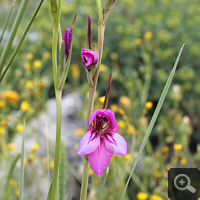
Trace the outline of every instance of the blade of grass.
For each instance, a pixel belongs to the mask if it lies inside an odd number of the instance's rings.
[[[4,27],[2,32],[0,40],[0,45],[2,40],[6,29],[10,18],[12,12],[15,4],[15,0],[13,0],[13,1],[9,14]]]
[[[125,196],[125,195],[128,185],[133,173],[136,166],[139,160],[143,150],[145,146],[150,134],[157,119],[158,115],[160,111],[166,96],[170,86],[176,70],[178,63],[180,57],[184,46],[184,44],[183,44],[180,51],[173,68],[168,79],[163,91],[160,97],[158,104],[151,120],[147,130],[144,138],[140,147],[137,157],[135,161],[132,169],[128,179],[126,183],[126,185],[121,196],[120,200],[123,200]]]
[[[25,11],[26,6],[28,2],[28,0],[22,0],[22,1],[19,8],[18,12],[12,27],[11,29],[9,38],[4,48],[3,47],[3,51],[0,58],[0,75],[1,73],[4,65],[8,54],[11,47],[13,41],[17,32],[18,28],[22,18]]]
[[[20,174],[19,187],[20,193],[19,200],[23,200],[23,194],[24,178],[24,147],[25,133],[24,134],[25,130],[25,119],[24,121],[24,128],[22,142],[21,153],[21,157],[20,170]]]
[[[11,56],[6,66],[5,65],[5,69],[0,78],[0,84],[2,80],[10,66],[15,57],[19,50],[29,30],[35,18],[41,7],[43,2],[45,1],[43,0],[41,0],[40,3],[37,8],[33,16],[26,29],[17,46]],[[0,73],[1,75],[1,70]]]

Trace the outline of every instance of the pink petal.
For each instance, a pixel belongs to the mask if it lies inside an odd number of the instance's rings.
[[[121,155],[125,155],[127,152],[127,143],[123,137],[117,133],[116,133],[112,135],[107,134],[104,136],[105,146],[107,150],[108,151],[114,154]]]
[[[77,153],[80,155],[82,155],[89,154],[95,151],[99,145],[100,141],[100,135],[95,133],[96,132],[89,131],[87,132],[86,132],[80,141],[79,146]]]
[[[111,158],[113,154],[106,150],[105,146],[104,141],[102,138],[99,146],[93,153],[92,153],[88,155],[88,157],[91,167],[95,174],[99,176],[99,177],[104,173],[105,169],[109,163]]]

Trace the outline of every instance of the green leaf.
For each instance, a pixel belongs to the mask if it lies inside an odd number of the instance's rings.
[[[181,55],[184,44],[183,45],[180,51],[173,68],[168,79],[166,84],[161,95],[157,106],[154,113],[147,130],[144,138],[140,147],[137,157],[135,161],[132,169],[128,179],[126,183],[126,185],[121,196],[120,200],[123,200],[125,196],[128,185],[133,173],[138,162],[141,156],[143,150],[149,137],[152,130],[156,121],[162,106],[169,89],[170,86],[176,70],[178,63],[179,60]]]
[[[12,62],[17,54],[27,34],[35,18],[41,7],[43,2],[45,1],[43,0],[41,0],[40,3],[37,8],[33,16],[26,29],[17,46],[11,56],[5,68],[5,69],[2,74],[0,78],[0,84],[7,71],[12,63]]]
[[[50,17],[50,18],[52,22],[53,28],[55,26],[57,13],[57,4],[56,0],[47,0],[49,13]]]
[[[23,194],[24,178],[24,145],[25,141],[24,143],[25,137],[25,132],[24,134],[25,130],[25,120],[24,123],[24,128],[22,142],[21,153],[21,157],[20,170],[20,174],[19,187],[20,193],[19,200],[23,200]]]
[[[65,43],[66,42],[62,41],[60,50],[59,55],[59,76],[60,78],[63,72],[64,72],[65,60]]]

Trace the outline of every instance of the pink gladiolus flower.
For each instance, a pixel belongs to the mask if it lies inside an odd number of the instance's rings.
[[[89,163],[90,163],[92,169],[96,175],[101,176],[109,163],[111,158],[113,154],[121,155],[125,155],[127,152],[127,144],[124,138],[116,132],[117,130],[117,125],[115,121],[115,116],[114,112],[109,109],[98,109],[93,112],[89,118],[88,126],[89,124],[88,130],[85,134],[80,141],[79,146],[77,153],[80,155],[83,155],[88,154]]]
[[[70,48],[71,44],[71,40],[72,28],[69,29],[68,27],[65,31],[63,38],[63,40],[65,43],[65,55],[66,61],[69,55]]]
[[[83,49],[82,47],[81,51],[81,55],[82,61],[85,67],[90,67],[88,66],[94,65],[98,62],[98,58],[97,54],[93,51],[89,49]]]

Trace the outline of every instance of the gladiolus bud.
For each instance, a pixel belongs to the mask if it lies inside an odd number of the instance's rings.
[[[96,64],[97,64],[98,60],[98,58],[97,54],[93,51],[89,49],[83,49],[82,47],[81,51],[81,55],[82,61],[85,67],[87,67],[89,69],[88,67],[93,66]]]
[[[65,44],[65,58],[67,61],[69,54],[71,44],[71,40],[72,28],[69,29],[68,27],[65,31],[63,38],[63,40]]]

